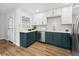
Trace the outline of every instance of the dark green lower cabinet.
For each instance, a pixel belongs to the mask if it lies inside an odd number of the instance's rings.
[[[71,49],[72,45],[71,37],[69,33],[65,33],[53,32],[45,32],[45,39],[46,43],[57,46],[68,49]],[[34,42],[38,40],[35,39],[37,39],[36,35],[37,37],[36,31],[34,32],[30,32],[26,33],[20,32],[20,46],[25,47],[29,46],[30,45]]]
[[[51,32],[46,32],[45,35],[45,39],[46,43],[53,44],[54,44],[54,43],[53,39],[50,39],[54,37],[53,36]]]
[[[53,37],[55,45],[60,46],[61,46],[61,34],[59,33],[55,33],[53,34],[54,38]]]
[[[71,37],[69,33],[64,33],[52,32],[47,32],[46,31],[45,36],[46,43],[58,46],[63,48],[70,49],[71,49]]]
[[[68,42],[69,44],[68,40],[68,36],[67,35],[69,34],[63,33],[62,32],[62,37],[61,44],[63,45],[60,45],[64,48],[68,48]]]
[[[30,32],[26,33],[20,32],[20,46],[25,47],[26,47],[30,45],[34,42],[35,42],[36,39],[35,34],[36,36],[36,32]]]
[[[69,49],[71,50],[72,46],[71,35],[68,33],[62,33],[62,38],[61,42],[62,40],[62,45],[60,45],[64,48]]]
[[[20,33],[20,46],[26,47],[27,43],[26,40],[27,42],[26,38],[26,34],[24,33]]]
[[[20,42],[20,46],[25,47],[26,47],[27,43],[28,42],[24,39],[23,38]]]

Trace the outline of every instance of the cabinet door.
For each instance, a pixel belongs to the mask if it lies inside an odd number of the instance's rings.
[[[46,25],[47,24],[46,15],[45,13],[38,13],[40,14],[35,14],[33,17],[33,21],[34,25]]]
[[[61,8],[58,8],[54,9],[54,16],[60,16],[61,14]]]
[[[61,33],[54,33],[54,44],[58,46],[61,46],[61,41],[62,37],[61,39]]]
[[[31,33],[27,33],[27,43],[28,45],[32,43],[33,42],[32,33],[30,32]]]
[[[62,43],[61,44],[63,45],[60,45],[64,48],[68,48],[68,40],[67,33],[62,33]]]
[[[52,17],[54,13],[52,9],[46,12],[46,17]]]
[[[53,43],[52,40],[53,42],[52,37],[52,33],[50,32],[45,32],[45,39],[46,43],[52,44]]]
[[[26,33],[20,33],[20,46],[25,47],[26,47],[27,44]]]
[[[68,49],[70,49],[72,48],[72,42],[71,35],[69,34],[67,34],[67,40],[68,44],[67,42],[68,47],[67,45]]]
[[[36,14],[34,15],[33,16],[33,25],[40,25],[41,21],[40,18],[40,14]]]
[[[36,39],[36,32],[32,32],[32,37],[34,42]]]
[[[29,32],[31,33],[27,33],[27,43],[28,45],[32,43],[36,40],[35,37],[35,32]]]
[[[47,32],[45,38],[47,43],[52,44],[57,46],[61,46],[61,33],[49,32]]]
[[[69,7],[63,7],[62,10],[62,24],[72,24],[72,6],[67,6]]]
[[[72,44],[71,37],[69,33],[63,33],[63,37],[62,46],[63,47],[67,49],[71,49],[72,48]]]

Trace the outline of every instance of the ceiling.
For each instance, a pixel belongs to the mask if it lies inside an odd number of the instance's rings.
[[[41,11],[39,12],[44,11],[52,8],[56,8],[60,7],[71,4],[69,3],[0,3],[0,13],[4,13],[10,10],[16,9],[17,8],[21,8],[31,13],[36,13],[36,9],[37,10]]]

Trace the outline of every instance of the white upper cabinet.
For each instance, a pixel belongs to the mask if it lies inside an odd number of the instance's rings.
[[[62,15],[61,20],[62,18],[62,24],[72,24],[72,6],[66,6],[68,7],[63,7],[62,10]]]
[[[57,8],[49,10],[46,12],[46,17],[52,17],[57,16],[61,16],[61,13],[62,9],[60,8]]]
[[[33,16],[33,25],[46,25],[47,24],[46,15],[45,13],[39,13],[34,15]]]
[[[52,9],[47,11],[46,12],[46,17],[52,17],[54,13]]]
[[[54,9],[54,15],[52,16],[61,16],[61,8],[58,8]]]

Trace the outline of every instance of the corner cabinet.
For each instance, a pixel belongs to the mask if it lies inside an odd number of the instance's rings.
[[[30,45],[34,42],[36,41],[36,32],[27,32],[29,33],[20,32],[20,46],[25,47],[29,46]]]
[[[72,6],[66,6],[68,7],[63,7],[62,10],[62,24],[72,24]]]
[[[34,15],[33,16],[33,25],[47,25],[46,13],[39,13]]]
[[[71,49],[72,45],[71,47],[72,44],[70,43],[72,43],[70,34],[68,33],[64,33],[52,32],[46,32],[45,35],[45,39],[46,43],[57,46],[67,49]]]

